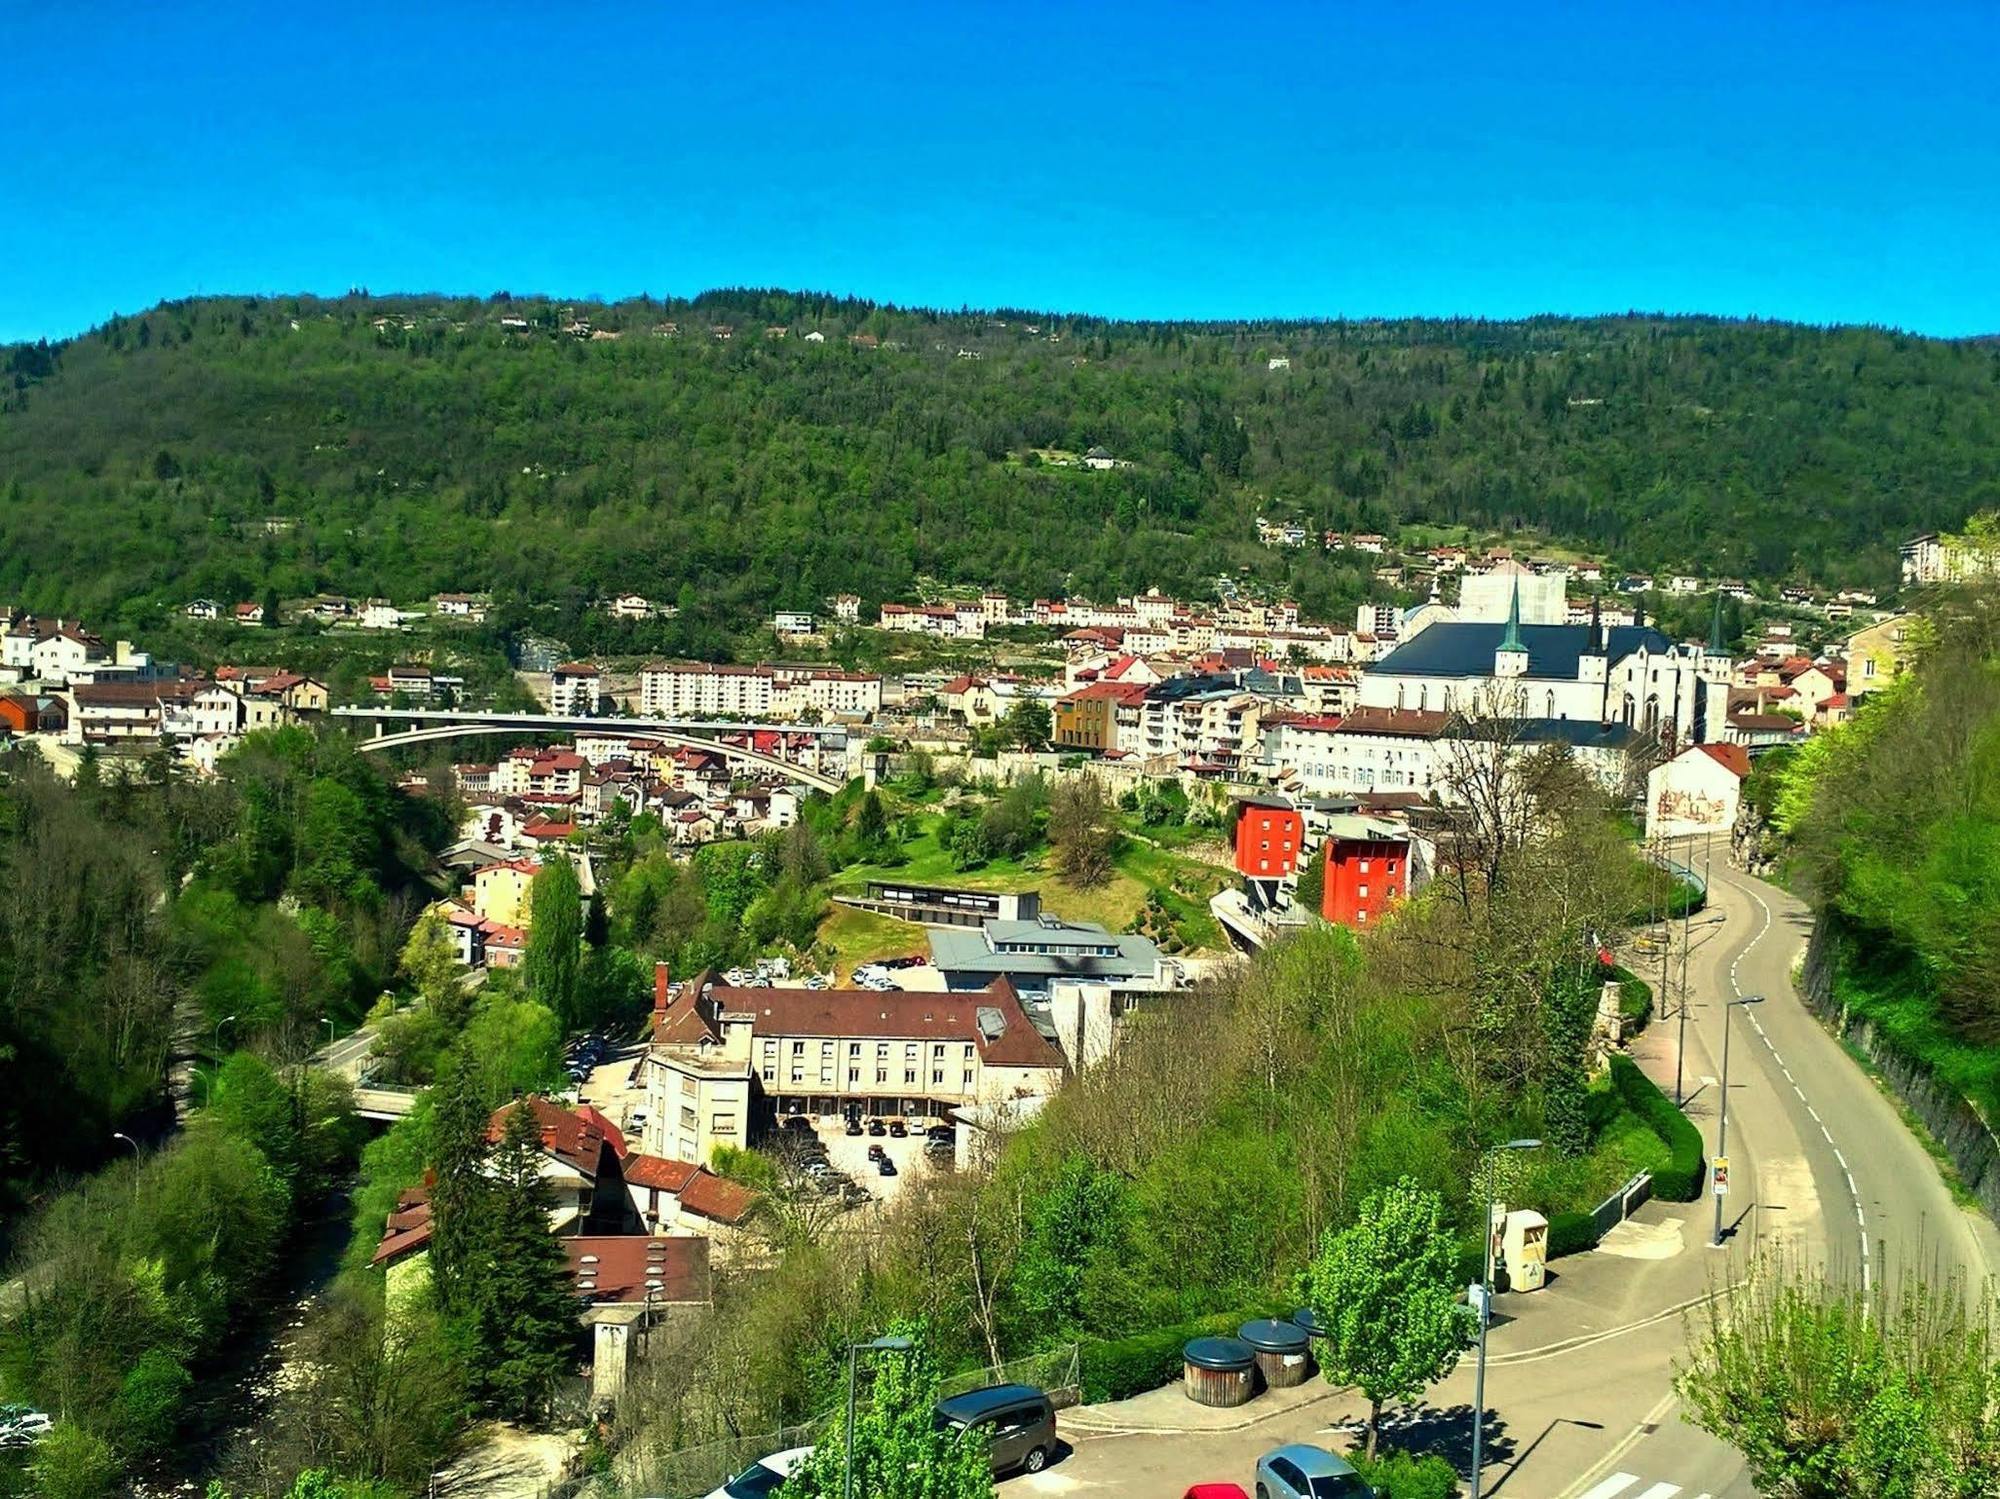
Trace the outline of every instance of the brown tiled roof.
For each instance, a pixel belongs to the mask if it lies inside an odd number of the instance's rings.
[[[698,1164],[638,1153],[627,1156],[623,1164],[623,1173],[627,1184],[678,1194],[702,1169]]]
[[[572,1236],[562,1241],[580,1297],[593,1304],[638,1303],[651,1299],[672,1303],[704,1302],[709,1298],[709,1243],[705,1237],[610,1236]]]
[[[586,1176],[594,1178],[602,1168],[604,1151],[608,1148],[616,1159],[627,1153],[621,1133],[601,1113],[587,1105],[570,1110],[537,1095],[499,1108],[488,1118],[487,1139],[496,1143],[502,1136],[508,1114],[516,1107],[528,1107],[535,1119],[543,1151]]]
[[[1442,735],[1450,716],[1441,711],[1433,710],[1362,707],[1351,710],[1344,718],[1340,733],[1372,733],[1427,738],[1434,738]]]
[[[735,1224],[742,1222],[757,1206],[761,1196],[753,1190],[704,1170],[699,1170],[680,1193],[680,1203],[684,1209],[724,1223]]]

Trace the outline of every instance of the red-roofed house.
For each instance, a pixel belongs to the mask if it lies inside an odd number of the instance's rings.
[[[1708,743],[1692,746],[1655,768],[1648,774],[1647,838],[1725,835],[1733,828],[1740,809],[1742,781],[1750,774],[1751,762],[1747,749],[1738,743]]]
[[[541,1097],[530,1097],[496,1110],[489,1118],[486,1137],[491,1144],[500,1141],[509,1115],[514,1109],[530,1109],[537,1127],[544,1179],[550,1184],[552,1194],[551,1223],[557,1231],[575,1233],[619,1233],[636,1226],[621,1167],[627,1148],[621,1133],[602,1114],[587,1105],[570,1109]]]

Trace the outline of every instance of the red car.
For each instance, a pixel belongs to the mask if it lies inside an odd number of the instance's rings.
[[[1187,1489],[1183,1499],[1249,1499],[1244,1490],[1237,1484],[1225,1482],[1195,1484]]]

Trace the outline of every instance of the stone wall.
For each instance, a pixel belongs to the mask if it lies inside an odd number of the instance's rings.
[[[1869,1020],[1847,1012],[1833,994],[1839,956],[1839,941],[1824,915],[1817,920],[1806,953],[1800,986],[1807,1005],[1840,1037],[1851,1044],[1880,1071],[1896,1095],[1942,1145],[1965,1185],[1973,1192],[1988,1215],[2000,1222],[2000,1138],[1971,1102],[1934,1075],[1924,1063],[1907,1055]]]

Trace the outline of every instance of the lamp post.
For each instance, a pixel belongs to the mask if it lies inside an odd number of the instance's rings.
[[[1748,995],[1727,1002],[1724,1008],[1724,1037],[1718,1118],[1718,1139],[1714,1158],[1726,1161],[1727,1149],[1728,1087],[1728,1072],[1731,1010],[1765,1002],[1763,995]],[[1723,1248],[1723,1209],[1722,1194],[1714,1191],[1711,1185],[1711,1193],[1714,1198],[1714,1221],[1711,1248]]]
[[[1482,1228],[1482,1277],[1478,1310],[1479,1320],[1472,1441],[1470,1499],[1480,1499],[1483,1450],[1483,1428],[1485,1416],[1484,1383],[1486,1360],[1487,1327],[1490,1319],[1493,1271],[1493,1210],[1497,1194],[1494,1180],[1489,1177]],[[1539,1148],[1542,1142],[1538,1139],[1523,1138],[1506,1142],[1495,1149],[1503,1151],[1525,1151]]]
[[[914,1345],[909,1337],[893,1336],[877,1337],[869,1342],[848,1345],[844,1448],[843,1453],[843,1499],[853,1499],[853,1449],[856,1395],[857,1354],[864,1351],[908,1351]]]
[[[113,1132],[112,1139],[125,1142],[132,1149],[135,1159],[140,1155],[140,1147],[134,1139],[124,1132]]]
[[[219,1056],[220,1052],[222,1027],[234,1023],[239,1017],[235,1014],[230,1014],[218,1020],[214,1028],[214,1048]]]
[[[322,1016],[320,1022],[327,1026],[329,1037],[329,1045],[331,1045],[335,1038],[335,1020],[330,1016]]]

